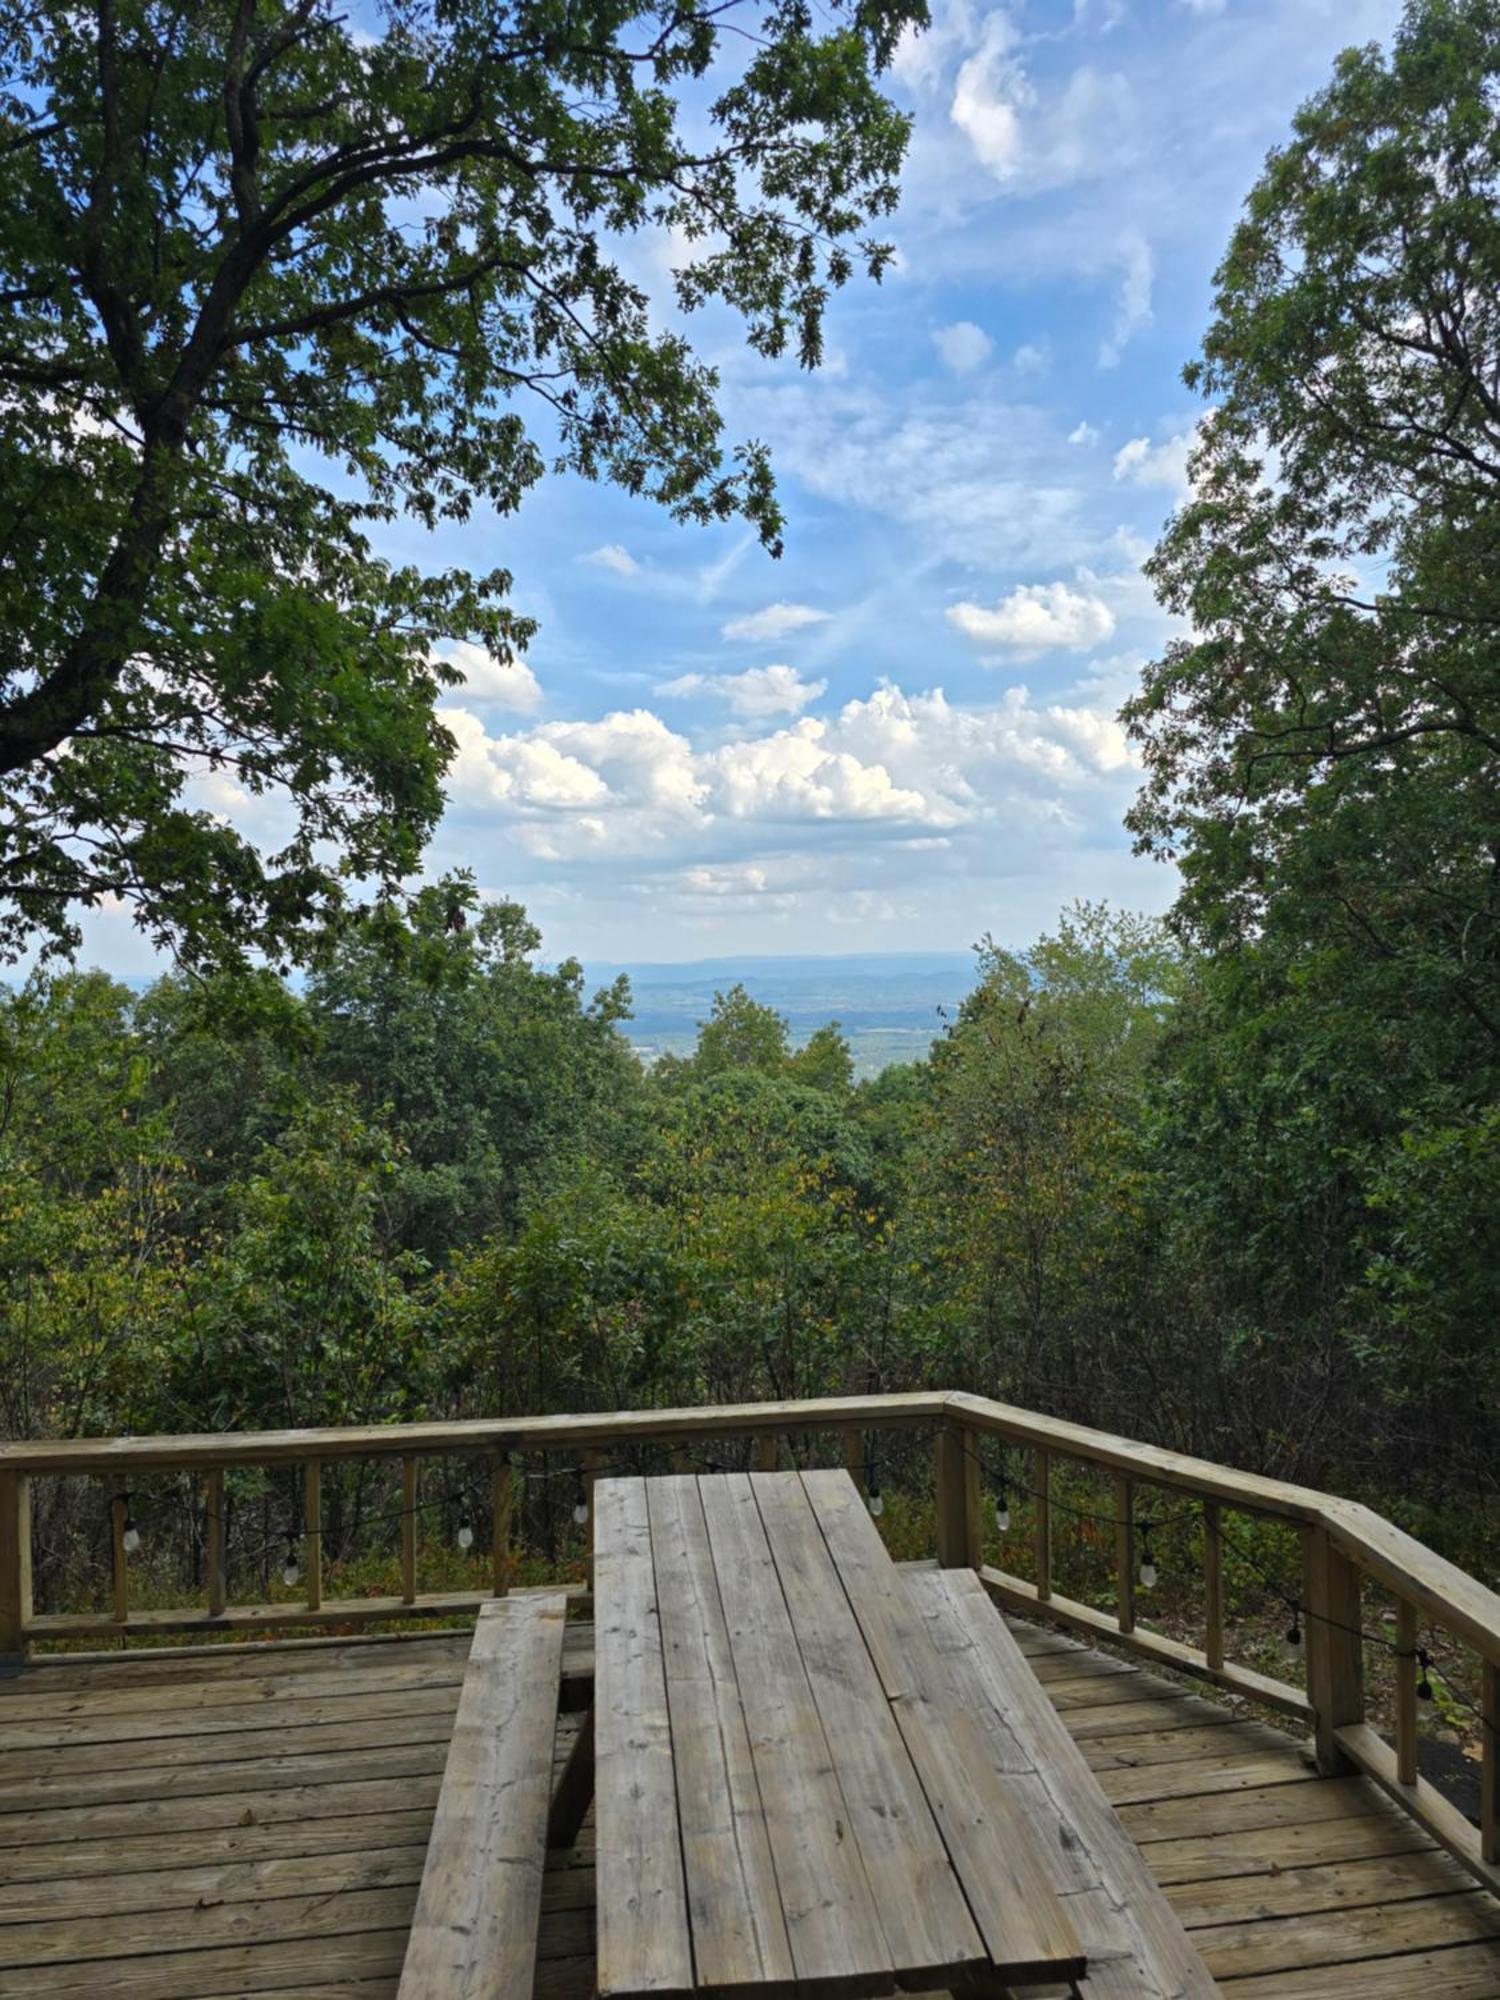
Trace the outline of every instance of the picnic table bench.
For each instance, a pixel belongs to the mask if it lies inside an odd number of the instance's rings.
[[[595,1485],[595,1708],[598,1988],[602,2000],[649,1995],[866,1995],[942,1989],[1077,1991],[1089,2000],[1209,2000],[1217,1989],[974,1573],[898,1571],[846,1472],[794,1472],[602,1479]]]

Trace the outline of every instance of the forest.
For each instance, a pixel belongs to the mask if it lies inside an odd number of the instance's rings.
[[[37,977],[4,1001],[0,1047],[0,1427],[13,1436],[242,1429],[623,1408],[968,1385],[1037,1409],[1335,1488],[1368,1493],[1439,1541],[1476,1548],[1494,1531],[1499,1141],[1494,1113],[1463,1101],[1477,1050],[1458,1021],[1414,1020],[1399,976],[1381,990],[1356,946],[1288,957],[1269,943],[1217,959],[1179,943],[1164,924],[1084,905],[1024,953],[980,944],[975,988],[930,1055],[856,1085],[835,1022],[793,1049],[781,1018],[738,987],[720,995],[691,1055],[643,1068],[624,1036],[628,991],[586,992],[576,964],[544,970],[527,916],[452,880],[422,893],[409,920],[349,935],[297,990],[267,972],[201,983],[172,975],[138,994],[96,972]],[[1359,1037],[1348,1032],[1348,989],[1359,976],[1368,996]]]

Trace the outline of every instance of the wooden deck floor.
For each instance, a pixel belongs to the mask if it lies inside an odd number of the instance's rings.
[[[414,1639],[209,1650],[166,1658],[37,1665],[0,1685],[0,1995],[168,2000],[280,1992],[315,2000],[374,2000],[395,1990],[470,1636],[466,1632]],[[1500,2000],[1500,1907],[1362,1779],[1319,1779],[1295,1740],[1055,1634],[1016,1625],[1024,1649],[1232,2000]],[[592,1823],[573,1852],[555,1856],[546,1881],[540,1991],[549,2000],[587,2000],[592,1990]],[[582,1626],[569,1639],[577,1663],[592,1634]],[[559,1721],[560,1756],[577,1719]]]

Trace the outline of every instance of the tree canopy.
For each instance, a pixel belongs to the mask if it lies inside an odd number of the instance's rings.
[[[1180,914],[1207,943],[1224,947],[1270,930],[1348,952],[1352,971],[1373,960],[1464,1013],[1500,1056],[1500,672],[1500,119],[1500,9],[1493,0],[1416,0],[1391,44],[1346,52],[1329,87],[1299,112],[1292,141],[1272,155],[1218,273],[1215,318],[1187,380],[1212,400],[1191,465],[1194,489],[1149,565],[1165,604],[1191,621],[1192,635],[1168,647],[1127,712],[1147,759],[1149,781],[1132,819],[1143,846],[1179,857],[1187,883]]]
[[[439,810],[451,740],[433,711],[448,682],[441,642],[471,639],[506,661],[530,634],[510,608],[507,571],[426,570],[381,556],[379,528],[403,513],[427,529],[485,506],[505,517],[550,464],[617,483],[694,522],[744,514],[775,551],[782,525],[764,449],[724,439],[713,372],[652,309],[629,244],[644,233],[678,242],[677,307],[728,306],[761,353],[818,361],[826,298],[859,264],[878,277],[889,251],[867,232],[892,208],[908,128],[876,88],[902,27],[925,18],[922,0],[865,0],[816,12],[803,0],[730,0],[728,5],[389,0],[367,26],[323,0],[103,0],[83,12],[48,0],[0,0],[0,676],[0,953],[69,933],[69,905],[123,897],[154,936],[191,959],[218,959],[252,945],[289,956],[343,903],[351,880],[393,885],[412,872]],[[228,822],[234,795],[274,801],[280,845],[263,854]]]

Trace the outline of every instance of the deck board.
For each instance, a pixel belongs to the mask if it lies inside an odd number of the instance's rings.
[[[301,2000],[383,2000],[395,1994],[469,1639],[465,1632],[406,1638],[248,1645],[34,1667],[0,1685],[0,2000],[228,2000],[228,1995],[294,1994]],[[1153,1673],[1036,1626],[1014,1625],[1021,1646],[1230,2000],[1500,2000],[1500,1902],[1479,1890],[1365,1779],[1318,1777],[1299,1743]],[[552,1854],[543,1890],[538,2000],[588,2000],[594,1982],[593,1817],[569,1852]],[[589,1665],[592,1631],[570,1628],[569,1668]],[[563,1715],[556,1740],[560,1768],[578,1721]]]

